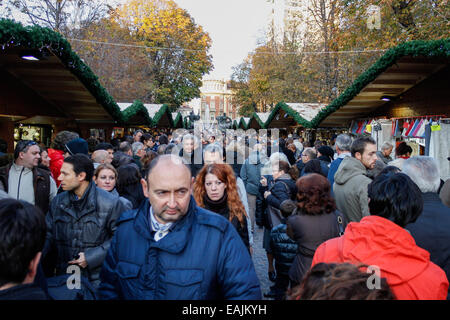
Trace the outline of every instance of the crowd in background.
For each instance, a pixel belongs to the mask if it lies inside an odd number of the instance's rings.
[[[268,263],[267,277],[275,284],[263,296],[277,300],[290,299],[447,299],[450,273],[450,182],[441,180],[436,162],[432,157],[411,156],[412,149],[404,142],[395,147],[395,159],[391,156],[394,146],[386,142],[378,148],[374,140],[365,136],[354,138],[346,134],[335,136],[329,141],[308,141],[294,134],[262,138],[258,136],[232,137],[219,133],[198,136],[187,130],[176,132],[166,130],[146,132],[137,129],[132,135],[103,143],[92,137],[85,140],[75,132],[63,131],[56,134],[49,149],[33,141],[18,141],[13,155],[6,154],[6,144],[0,140],[0,259],[0,298],[25,299],[73,299],[71,291],[65,290],[69,266],[81,267],[83,282],[82,298],[123,298],[148,299],[166,297],[184,299],[234,298],[243,299],[259,299],[262,295],[250,261],[254,246],[264,246]],[[151,236],[158,243],[187,219],[161,221],[151,210],[155,203],[149,185],[172,177],[178,169],[160,172],[162,178],[155,178],[154,167],[162,168],[169,154],[181,159],[193,180],[191,194],[185,195],[181,186],[179,198],[185,197],[188,218],[193,205],[223,217],[232,227],[229,252],[219,252],[236,260],[219,262],[240,265],[242,270],[236,279],[223,279],[215,274],[210,283],[220,282],[224,287],[246,282],[242,290],[209,287],[203,296],[188,288],[209,278],[183,266],[190,263],[173,242],[167,250],[183,264],[173,283],[166,279],[165,293],[159,296],[150,289],[148,295],[133,292],[148,292],[141,285],[158,281],[134,264],[114,261],[131,252],[138,262],[148,248],[139,242],[140,253],[126,245],[127,232],[115,234],[119,225],[135,218],[137,231],[140,212],[150,210],[140,226],[154,231]],[[378,270],[379,286],[374,289],[367,286],[373,266]],[[263,244],[254,243],[255,228],[264,228]],[[206,215],[206,222],[225,232],[222,220],[215,220]],[[156,270],[157,274],[169,278],[169,270]],[[201,238],[210,233],[209,229],[199,232]],[[173,215],[179,209],[163,208]],[[176,282],[193,281],[176,287]],[[217,263],[205,257],[205,263]],[[177,179],[184,180],[185,172]],[[208,251],[204,255],[218,255]],[[122,291],[116,295],[119,286]]]

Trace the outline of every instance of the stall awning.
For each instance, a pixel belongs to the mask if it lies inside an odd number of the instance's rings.
[[[310,120],[326,105],[315,103],[289,103],[280,102],[276,106],[272,111],[268,117],[265,123],[265,128],[286,128],[296,126],[302,126],[307,128],[311,128]]]
[[[0,109],[0,117],[11,117],[15,120],[23,120],[28,119],[27,123],[32,123],[34,118],[38,121],[45,119],[60,119],[73,120],[79,122],[122,122],[122,115],[119,108],[114,100],[100,84],[97,77],[87,65],[73,52],[69,43],[59,34],[49,29],[36,26],[30,27],[25,27],[13,21],[2,19],[0,23],[0,71],[3,77],[7,77],[10,85],[31,97],[38,97],[36,102],[45,107],[37,108],[31,104],[26,108],[7,108]]]
[[[265,128],[265,123],[269,115],[269,113],[258,113],[254,112],[250,118],[248,124],[248,128],[254,129],[258,130],[259,129]]]
[[[365,72],[358,77],[350,87],[315,117],[311,122],[313,127],[340,127],[348,125],[354,118],[362,118],[389,102],[382,100],[382,97],[394,99],[448,65],[450,60],[450,39],[443,40],[423,41],[412,41],[404,43],[387,51],[380,59]]]
[[[181,113],[179,112],[172,112],[171,115],[173,120],[173,124],[174,128],[183,128],[183,118]]]
[[[151,127],[155,127],[174,128],[174,121],[167,105],[163,104],[143,104],[140,100],[135,100],[133,104],[127,103],[119,103],[119,105],[123,111],[122,112],[125,125],[141,125]],[[180,123],[180,118],[178,118],[176,122]],[[182,124],[182,118],[181,121]]]

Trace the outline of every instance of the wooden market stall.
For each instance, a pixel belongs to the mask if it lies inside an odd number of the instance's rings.
[[[0,137],[7,141],[9,153],[13,151],[15,142],[21,139],[31,139],[49,146],[53,134],[62,130],[72,130],[87,138],[96,133],[101,138],[108,140],[111,136],[113,126],[122,121],[122,115],[119,108],[112,98],[100,84],[98,79],[88,66],[72,51],[69,43],[61,35],[46,28],[36,27],[25,27],[13,21],[2,19],[0,23]]]
[[[435,157],[440,164],[441,176],[446,177],[450,176],[450,165],[447,159],[450,154],[450,126],[449,122],[450,110],[450,39],[427,41],[412,41],[401,44],[389,50],[373,65],[356,79],[352,85],[340,96],[318,114],[310,123],[316,128],[327,128],[335,126],[345,126],[351,134],[371,134],[377,142],[378,148],[386,141],[391,142],[395,147],[400,141],[404,141],[413,148],[413,155],[429,155]],[[436,125],[436,130],[426,130],[426,126]]]

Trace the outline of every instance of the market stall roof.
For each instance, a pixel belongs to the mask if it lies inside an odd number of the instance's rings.
[[[239,119],[234,119],[233,122],[233,129],[235,129],[236,130],[239,126]]]
[[[300,125],[307,128],[312,128],[310,121],[316,114],[326,106],[325,104],[313,103],[291,103],[279,102],[276,106],[272,111],[268,117],[264,125],[265,128],[286,128],[292,126],[296,126]]]
[[[246,130],[248,129],[248,125],[250,120],[250,117],[241,117],[239,122],[238,124],[238,128]]]
[[[250,119],[248,123],[248,128],[257,129],[261,129],[265,128],[265,123],[267,120],[270,114],[271,113],[258,113],[254,112],[250,118]]]
[[[165,104],[161,105],[155,104],[144,104],[148,110],[149,114],[152,118],[154,126],[158,128],[172,128],[174,127],[174,123],[172,117],[169,107]]]
[[[174,127],[174,122],[172,116],[167,105],[163,104],[143,104],[140,100],[135,100],[133,104],[127,103],[120,103],[118,104],[122,110],[124,124],[139,125],[145,125],[151,127]]]
[[[315,116],[311,121],[312,127],[339,127],[346,126],[352,119],[364,117],[388,102],[380,99],[385,95],[394,99],[448,65],[450,60],[450,39],[422,41],[412,41],[403,43],[387,51],[380,59],[361,75],[336,99],[329,105]]]
[[[179,112],[172,112],[171,115],[173,120],[173,124],[174,128],[183,128],[183,118],[181,113]]]
[[[114,100],[99,82],[98,78],[86,64],[72,50],[69,42],[58,33],[50,29],[36,26],[26,27],[12,20],[0,19],[0,72],[2,77],[8,79],[10,85],[20,89],[24,96],[34,97],[41,108],[31,104],[29,108],[13,108],[0,104],[0,117],[9,117],[15,121],[28,119],[28,124],[34,118],[40,121],[51,119],[68,119],[80,122],[119,122],[123,120],[119,107]]]
[[[141,101],[135,100],[132,104],[128,103],[118,103],[122,111],[123,118],[124,124],[131,125],[145,125],[153,128],[153,122],[151,118],[147,109]]]

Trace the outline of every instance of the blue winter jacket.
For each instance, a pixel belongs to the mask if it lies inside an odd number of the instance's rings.
[[[223,217],[197,206],[192,196],[187,214],[172,226],[170,232],[158,242],[154,241],[149,220],[149,201],[144,201],[140,208],[124,213],[117,223],[117,230],[114,236],[101,273],[101,282],[99,290],[100,299],[116,299],[149,300],[157,299],[172,300],[176,299],[189,300],[244,299],[256,300],[261,299],[260,285],[249,253],[234,227]]]
[[[289,237],[286,232],[288,226],[284,222],[273,228],[270,235],[271,239],[270,244],[273,254],[275,258],[276,269],[278,274],[288,275],[290,268],[297,253],[298,246],[296,242]]]
[[[343,159],[344,158],[338,158],[331,162],[329,169],[327,179],[328,179],[331,185],[331,191],[333,190],[334,178],[334,176],[338,169]]]
[[[331,191],[333,191],[334,177],[343,159],[347,156],[352,156],[348,153],[342,153],[338,158],[331,162],[328,172],[327,177],[328,181],[329,180],[331,187]]]

